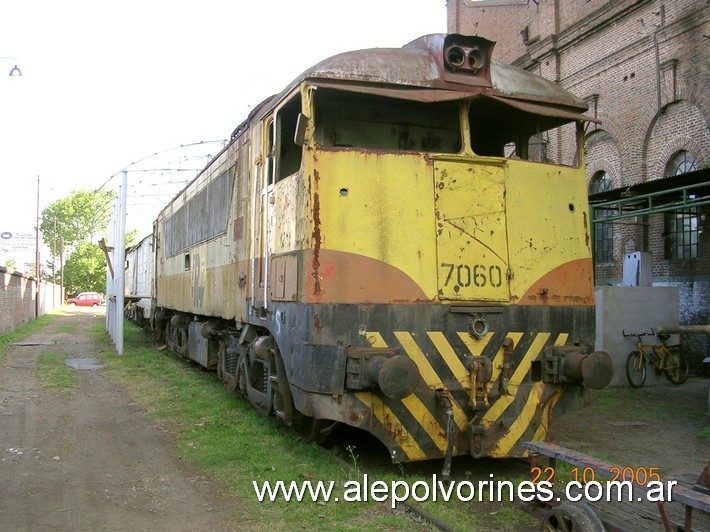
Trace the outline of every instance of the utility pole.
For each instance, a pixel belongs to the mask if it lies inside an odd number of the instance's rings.
[[[36,260],[35,269],[36,286],[35,297],[35,318],[39,317],[40,313],[40,265],[39,242],[39,223],[40,179],[39,174],[37,177],[37,187],[36,210],[36,228],[35,226],[36,237],[35,260]]]
[[[53,233],[52,261],[52,307],[55,308],[56,306],[55,296],[56,292],[56,270],[55,266],[56,260],[56,239],[57,221],[56,216],[54,216]]]
[[[61,304],[64,304],[65,300],[64,287],[64,264],[63,260],[64,246],[64,242],[63,237],[64,236],[60,235],[60,296]]]

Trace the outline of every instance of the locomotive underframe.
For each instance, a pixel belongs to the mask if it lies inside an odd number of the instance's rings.
[[[280,302],[260,316],[253,314],[249,323],[237,323],[159,309],[156,323],[169,348],[209,369],[215,369],[224,383],[246,397],[263,416],[273,413],[290,425],[302,425],[305,420],[322,420],[312,425],[317,432],[336,421],[369,431],[386,446],[394,462],[470,454],[474,456],[525,456],[521,442],[544,438],[549,421],[588,402],[588,393],[579,376],[565,371],[565,359],[590,353],[595,320],[592,307],[411,304],[345,305]],[[412,393],[402,397],[387,397],[391,390],[372,370],[376,361],[390,361],[397,382],[412,368],[395,362],[397,358],[415,361],[417,374]],[[370,330],[376,324],[388,323],[387,330]],[[475,330],[485,323],[485,330]]]

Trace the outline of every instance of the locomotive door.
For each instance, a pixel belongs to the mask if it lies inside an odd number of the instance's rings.
[[[265,310],[268,306],[269,257],[272,249],[271,240],[273,236],[273,215],[274,194],[273,190],[275,170],[274,160],[275,134],[273,117],[267,117],[261,123],[252,140],[259,151],[256,158],[252,217],[252,248],[253,252],[252,261],[253,266],[252,275],[252,295],[254,308]]]
[[[505,168],[497,166],[464,164],[453,161],[436,161],[434,169],[435,197],[435,209],[437,221],[438,289],[440,299],[461,300],[507,301],[509,297],[507,235],[505,201]]]

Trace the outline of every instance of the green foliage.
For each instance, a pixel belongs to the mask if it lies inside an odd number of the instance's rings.
[[[95,291],[100,293],[105,291],[106,281],[106,259],[105,255],[98,245],[88,242],[84,242],[79,244],[74,252],[68,257],[64,266],[64,284],[68,294],[73,294],[85,291]]]
[[[135,229],[125,234],[125,244],[126,248],[127,248],[135,244],[137,241],[138,230],[136,229]]]
[[[17,270],[16,261],[13,259],[8,259],[5,265],[5,269],[8,271],[15,271]]]
[[[59,255],[60,247],[63,238],[64,249],[70,251],[76,248],[82,242],[91,241],[94,236],[104,231],[107,227],[111,209],[111,200],[116,194],[112,191],[80,191],[73,192],[73,193],[52,203],[42,211],[40,227],[44,241],[53,255]]]

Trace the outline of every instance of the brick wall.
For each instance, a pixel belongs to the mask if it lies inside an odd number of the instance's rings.
[[[495,41],[494,60],[515,65],[554,81],[590,103],[590,113],[600,119],[602,125],[589,125],[586,142],[587,179],[602,169],[609,174],[614,188],[664,177],[669,160],[680,150],[686,150],[702,169],[710,165],[710,92],[709,47],[710,15],[706,0],[587,0],[583,1],[473,0],[451,0],[447,3],[448,31],[482,36]],[[651,251],[653,283],[680,287],[681,324],[707,324],[710,320],[710,226],[699,234],[698,259],[666,259],[665,247],[667,238],[664,216],[659,214],[625,221],[614,226],[614,263],[595,266],[598,285],[621,283],[624,254],[635,251]],[[702,338],[696,342],[696,349],[707,354],[706,340]],[[701,213],[710,221],[710,211],[706,207]]]
[[[35,317],[35,280],[16,272],[9,273],[5,268],[0,267],[0,335],[14,330],[21,325],[28,322]],[[62,304],[59,286],[48,283],[40,283],[40,305],[39,310],[41,315]]]

